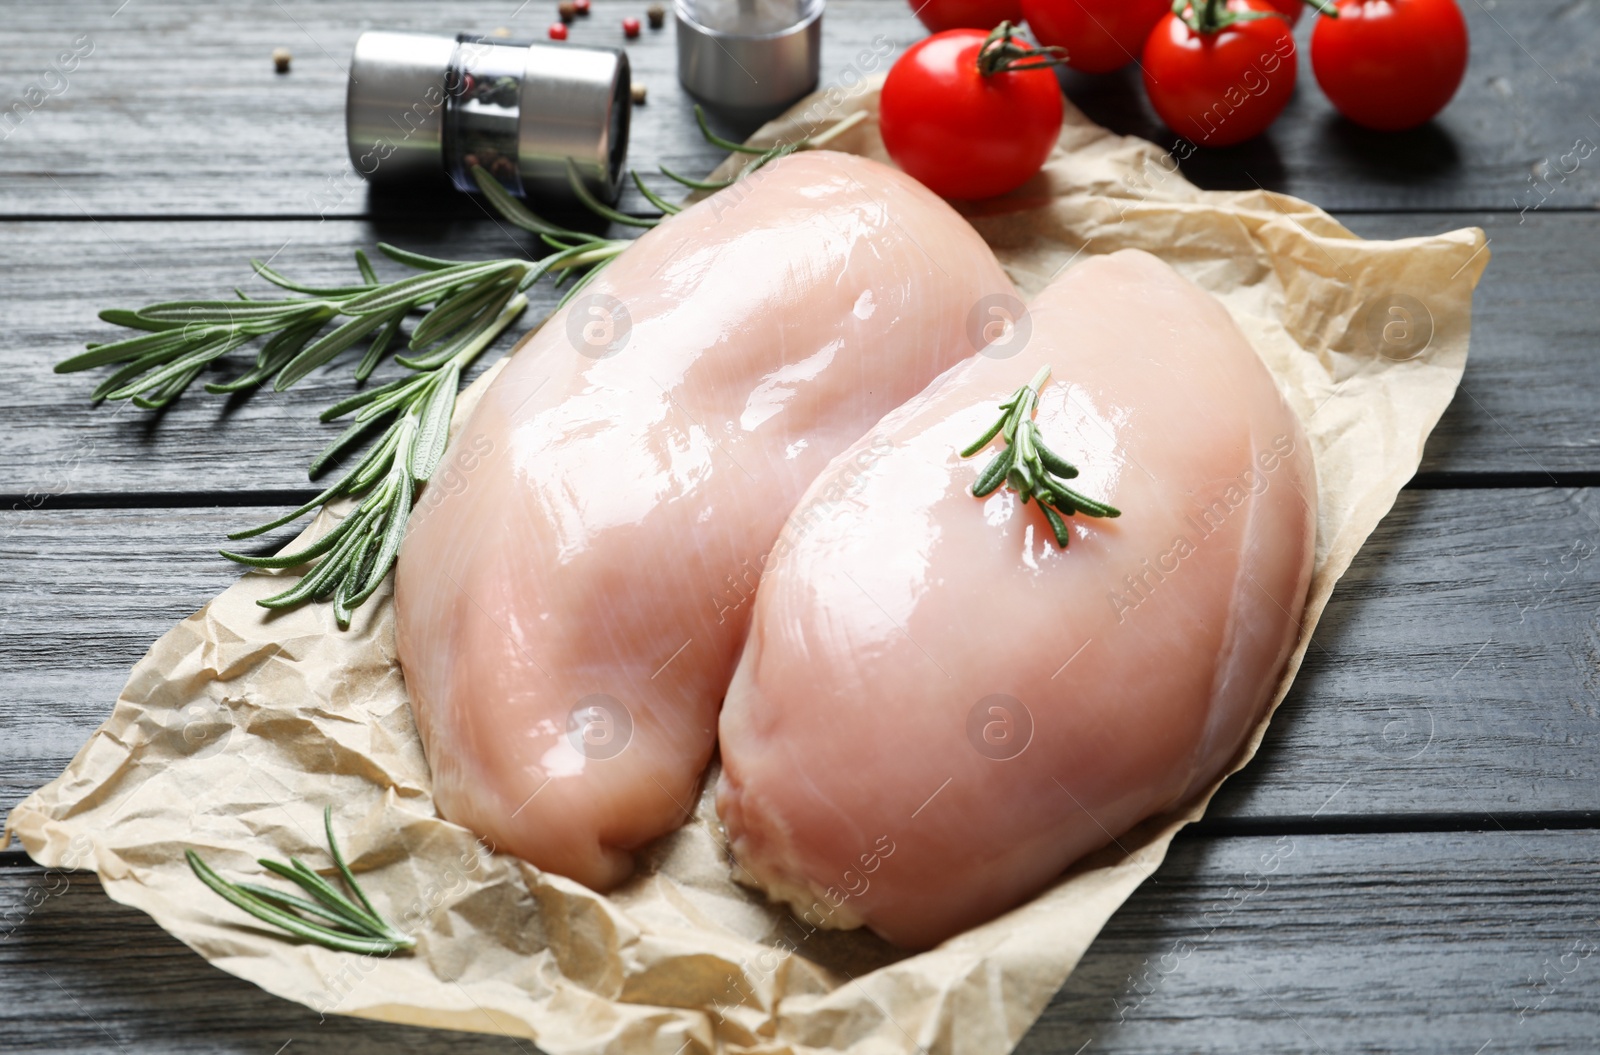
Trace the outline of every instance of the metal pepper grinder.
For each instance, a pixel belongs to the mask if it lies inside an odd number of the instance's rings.
[[[477,191],[470,168],[480,164],[518,196],[571,196],[567,160],[572,159],[587,189],[603,201],[615,202],[621,189],[632,106],[628,58],[621,50],[537,42],[520,43],[466,34],[453,37],[371,30],[358,37],[350,65],[346,113],[349,156],[358,173],[373,183],[405,183],[447,174],[461,191]]]
[[[816,88],[819,79],[822,17],[826,0],[674,0],[679,80],[692,95],[716,109],[732,116],[763,118],[774,116]]]

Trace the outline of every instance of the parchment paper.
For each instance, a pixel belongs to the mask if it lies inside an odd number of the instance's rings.
[[[381,593],[342,634],[324,605],[268,616],[252,602],[282,588],[277,574],[250,574],[165,635],[135,668],[112,713],[62,775],[14,809],[6,824],[40,865],[94,868],[111,898],[139,908],[218,967],[322,1012],[530,1037],[552,1055],[917,1051],[990,1055],[1008,1052],[1040,1014],[1107,919],[1160,862],[1175,831],[1201,816],[1212,790],[1183,813],[1155,818],[1079,865],[1035,901],[926,953],[907,957],[864,932],[810,932],[729,878],[707,792],[690,825],[647,850],[639,877],[609,898],[482,847],[470,833],[437,817],[395,654],[389,596]],[[968,212],[1023,291],[1030,295],[1078,257],[1132,246],[1151,251],[1220,298],[1270,368],[1306,427],[1316,458],[1321,499],[1316,564],[1302,636],[1275,700],[1281,702],[1336,581],[1418,465],[1425,439],[1453,395],[1466,362],[1472,290],[1488,259],[1480,229],[1392,242],[1361,241],[1311,204],[1268,192],[1203,193],[1183,179],[1171,154],[1097,127],[1070,106],[1060,143],[1044,173],[1014,194]],[[255,857],[296,855],[326,865],[320,816],[329,803],[351,864],[380,908],[419,939],[414,956],[364,957],[281,941],[199,886],[181,852],[193,846],[227,877],[261,879]],[[860,108],[873,116],[831,145],[884,159],[875,124],[876,85],[816,95],[756,136],[757,143],[803,134]],[[1268,723],[1263,720],[1236,764],[1252,756]],[[459,423],[487,376],[464,398]],[[325,512],[307,534],[327,529]]]

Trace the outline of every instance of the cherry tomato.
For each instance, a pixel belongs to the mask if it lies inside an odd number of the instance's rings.
[[[1311,60],[1316,79],[1336,109],[1357,124],[1383,131],[1403,130],[1422,124],[1440,112],[1454,95],[1463,78],[1468,60],[1468,29],[1455,0],[1339,0],[1337,19],[1319,19],[1311,39]]]
[[[1033,34],[1041,44],[1065,48],[1067,65],[1086,73],[1107,73],[1123,67],[1137,58],[1152,29],[1171,8],[1171,0],[1022,0],[1023,13]]]
[[[911,6],[919,19],[932,34],[955,28],[978,28],[986,32],[1004,21],[1019,22],[1023,19],[1021,0],[909,0]]]
[[[550,24],[547,30],[547,34],[550,39],[560,41],[564,41],[568,39],[568,27],[564,23],[558,22]]]
[[[1289,20],[1291,27],[1297,24],[1305,7],[1304,0],[1266,0],[1269,5]]]
[[[1296,83],[1296,50],[1287,19],[1274,16],[1232,22],[1210,32],[1199,32],[1179,15],[1168,13],[1153,30],[1142,53],[1143,78],[1148,98],[1165,123],[1176,133],[1204,146],[1229,146],[1249,139],[1264,131],[1287,105]],[[1227,0],[1227,4],[1205,2],[1198,16],[1191,7],[1184,14],[1199,19],[1203,28],[1208,17],[1246,12],[1273,12],[1268,0]]]
[[[880,102],[880,129],[886,148],[902,169],[938,194],[947,198],[976,199],[1007,193],[1028,180],[1039,170],[1059,135],[1064,110],[1059,85],[1045,55],[1015,37],[996,38],[1007,25],[990,33],[972,29],[947,30],[914,44],[896,62],[885,79]],[[1033,68],[993,69],[1000,59],[1025,62]],[[980,66],[980,54],[994,72],[985,73]]]

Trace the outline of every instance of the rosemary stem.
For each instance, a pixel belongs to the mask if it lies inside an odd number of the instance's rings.
[[[528,306],[528,298],[524,295],[519,293],[510,300],[486,330],[458,352],[454,360],[460,370],[465,370],[486,349],[497,339],[500,335]]]
[[[619,255],[631,244],[631,240],[618,240],[600,245],[568,258],[565,263],[564,267],[579,267],[612,259]]]

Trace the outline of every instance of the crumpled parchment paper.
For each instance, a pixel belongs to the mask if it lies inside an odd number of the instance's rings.
[[[1015,1047],[1113,912],[1160,863],[1176,830],[1201,816],[1212,790],[1183,812],[1152,819],[1076,867],[1035,901],[922,955],[906,956],[864,932],[812,932],[729,878],[708,791],[688,826],[648,848],[638,877],[609,898],[482,847],[470,833],[438,817],[395,654],[391,606],[385,591],[341,634],[325,605],[270,616],[252,602],[281,588],[276,574],[250,574],[164,636],[135,668],[110,717],[58,778],[17,806],[5,823],[40,865],[94,868],[112,899],[139,908],[218,967],[322,1012],[530,1037],[550,1054],[679,1055],[824,1051],[998,1055]],[[1418,465],[1425,439],[1452,397],[1466,363],[1472,291],[1488,259],[1480,229],[1384,243],[1359,239],[1311,204],[1268,192],[1202,193],[1182,177],[1171,154],[1097,127],[1069,105],[1061,142],[1043,173],[1013,195],[967,211],[1026,295],[1081,256],[1137,246],[1161,257],[1222,300],[1274,374],[1305,426],[1317,460],[1320,506],[1316,564],[1302,637],[1276,696],[1281,702],[1335,583]],[[326,862],[320,814],[330,803],[346,854],[380,909],[419,939],[414,955],[385,958],[338,953],[273,937],[199,885],[182,856],[192,846],[228,877],[259,879],[258,855]],[[813,96],[758,134],[756,143],[805,134],[859,109],[876,118],[876,85]],[[830,145],[886,159],[873,118]],[[1252,756],[1268,721],[1264,718],[1236,764]],[[459,422],[487,376],[464,397]],[[327,512],[307,532],[326,530]]]

